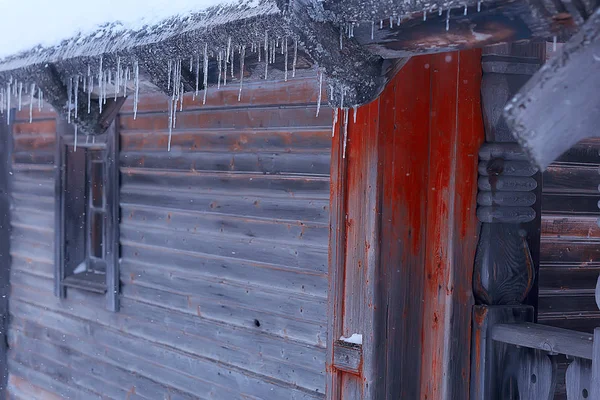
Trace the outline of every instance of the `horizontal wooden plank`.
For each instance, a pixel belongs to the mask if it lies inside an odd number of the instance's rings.
[[[599,152],[600,146],[600,138],[589,138],[584,140],[573,146],[559,157],[556,161],[560,163],[595,164],[600,165],[600,156]]]
[[[148,226],[182,232],[194,233],[199,231],[212,232],[239,237],[254,238],[272,240],[290,243],[295,243],[327,248],[328,242],[329,228],[327,224],[302,221],[294,223],[269,219],[246,218],[234,216],[189,212],[181,212],[155,208],[147,208],[135,205],[123,204],[121,212],[123,224],[132,224],[141,228]],[[26,223],[33,223],[19,212],[15,221]]]
[[[531,323],[519,323],[517,324],[498,324],[492,327],[491,336],[493,340],[515,345],[573,356],[587,359],[591,359],[593,342],[593,336],[554,327]]]
[[[9,346],[12,347],[9,357],[20,364],[37,371],[72,388],[83,391],[89,396],[97,397],[124,398],[128,391],[114,386],[110,380],[102,379],[100,374],[86,374],[77,361],[77,355],[64,347],[62,352],[58,349],[45,341],[33,340],[12,330],[9,336]],[[94,369],[94,365],[90,363],[88,369]],[[102,371],[102,366],[98,364],[98,372]],[[74,369],[77,365],[80,368]]]
[[[584,266],[589,265],[595,265],[600,262],[600,241],[590,240],[549,239],[544,238],[541,242],[541,248],[540,263],[544,265],[551,264],[563,264]]]
[[[141,377],[147,377],[170,388],[170,400],[187,399],[183,391],[188,388],[196,399],[202,393],[214,393],[215,389],[227,388],[238,393],[255,398],[269,398],[269,395],[283,398],[306,399],[320,398],[319,393],[308,393],[300,389],[287,387],[276,382],[263,380],[242,370],[230,369],[221,364],[211,362],[202,357],[195,357],[190,354],[131,336],[100,325],[93,325],[94,329],[92,336],[79,337],[72,332],[49,329],[27,320],[19,319],[18,323],[29,336],[43,338],[57,344],[64,340],[71,339],[73,349],[89,356],[100,359],[104,363],[122,367]],[[151,388],[136,384],[136,393],[144,394]],[[95,351],[94,346],[100,341],[105,344],[102,352]],[[149,398],[157,398],[150,391]],[[79,328],[87,325],[75,325]],[[70,320],[67,326],[71,326]],[[172,388],[177,386],[179,390]]]
[[[207,93],[206,104],[203,104],[204,91],[200,91],[197,99],[193,101],[191,93],[184,96],[183,106],[184,110],[205,109],[220,107],[242,107],[266,105],[282,105],[316,103],[319,91],[318,78],[316,73],[313,78],[300,78],[276,81],[263,81],[245,83],[240,100],[238,100],[239,90],[239,84],[236,83],[224,86],[219,89],[210,87]],[[162,94],[149,94],[141,96],[138,105],[138,113],[153,112],[167,112],[167,102],[169,98]],[[133,99],[129,98],[122,107],[121,114],[133,113]],[[325,105],[328,92],[323,88],[322,97]]]
[[[207,152],[199,151],[192,153],[174,152],[170,153],[146,152],[145,151],[121,153],[121,166],[125,168],[149,168],[190,171],[219,171],[242,172],[258,172],[266,174],[300,174],[328,176],[330,167],[330,155],[328,151],[321,153],[226,153]],[[29,162],[48,163],[49,160],[39,155],[34,159],[26,154],[21,158],[13,154],[14,159],[23,159]]]
[[[325,200],[293,199],[271,199],[258,196],[246,196],[242,194],[221,195],[217,197],[213,195],[183,191],[159,192],[147,190],[141,190],[135,187],[123,186],[120,195],[121,204],[152,206],[172,210],[186,210],[219,214],[235,215],[246,217],[265,218],[292,221],[306,221],[326,223],[328,219],[329,202]]]
[[[543,175],[543,193],[569,193],[570,195],[579,194],[598,194],[598,185],[600,185],[600,175],[598,171],[598,166],[585,166],[579,165],[575,166],[567,165],[559,165],[553,164],[547,168]]]
[[[29,381],[18,376],[10,374],[8,378],[8,392],[10,396],[16,395],[20,399],[37,399],[39,398],[47,400],[62,400],[62,397],[50,391],[45,390]]]
[[[11,210],[11,223],[16,224],[25,225],[42,229],[53,230],[54,226],[54,209],[29,209],[22,207],[20,203],[15,204]]]
[[[598,216],[574,215],[572,216],[564,215],[542,214],[542,237],[547,238],[572,237],[583,238],[600,238],[600,228],[598,225]]]
[[[568,291],[578,293],[593,294],[598,277],[600,274],[600,262],[590,266],[579,266],[576,261],[573,265],[564,265],[558,264],[555,266],[541,266],[539,277],[540,294],[559,294]]]
[[[247,109],[206,110],[177,112],[175,130],[185,129],[204,130],[260,129],[265,128],[277,129],[300,126],[305,127],[331,127],[333,119],[331,109],[323,109],[317,118],[316,113],[316,106],[289,106],[284,107],[266,107]],[[169,121],[168,113],[157,114],[140,114],[135,121],[133,115],[127,114],[121,115],[119,119],[119,130],[153,131],[156,135],[160,131],[167,133]]]
[[[538,322],[548,325],[554,326],[560,328],[565,329],[592,334],[594,329],[600,326],[600,318],[596,317],[586,318],[588,317],[568,317],[570,318],[562,317],[556,318],[552,317],[548,318],[541,316],[538,318]]]
[[[13,165],[16,163],[27,164],[53,165],[55,156],[52,152],[48,151],[38,151],[34,152],[24,151],[12,152],[12,161]]]
[[[172,231],[167,234],[164,230],[147,228],[140,230],[128,225],[122,225],[120,231],[120,240],[128,242],[190,252],[195,252],[251,261],[292,267],[324,273],[327,269],[327,250],[323,248],[318,248],[302,245],[293,245],[263,241],[258,239],[231,237],[225,235],[215,236],[200,231],[196,234],[180,233]]]
[[[304,128],[268,130],[263,128],[252,130],[245,128],[236,130],[224,131],[217,130],[200,132],[195,129],[174,131],[172,135],[171,152],[167,152],[168,140],[168,132],[157,132],[153,130],[120,132],[122,155],[135,152],[149,153],[156,152],[166,155],[178,156],[187,152],[198,152],[245,153],[260,152],[295,153],[307,152],[312,154],[328,152],[331,147],[331,130],[327,128],[318,129]]]
[[[122,268],[122,280],[126,283],[160,289],[167,292],[187,296],[189,302],[195,313],[202,313],[203,305],[210,303],[229,305],[236,305],[251,312],[258,311],[324,325],[327,319],[322,310],[326,307],[326,297],[324,292],[322,296],[305,295],[278,290],[273,290],[266,287],[236,284],[236,282],[208,278],[204,276],[192,273],[182,268],[170,268],[166,266],[160,269],[131,263],[123,263]]]
[[[41,324],[49,326],[60,326],[77,336],[89,335],[90,330],[82,324],[81,319],[91,321],[158,343],[199,356],[221,361],[241,368],[313,390],[324,390],[324,350],[262,333],[258,327],[253,330],[243,329],[221,324],[170,310],[123,299],[121,312],[115,314],[98,307],[84,305],[87,296],[78,296],[76,292],[70,293],[63,307],[50,291],[29,290],[17,284],[13,288],[11,312],[18,315],[24,313]],[[78,317],[76,319],[61,316],[51,311],[58,309]],[[106,343],[105,339],[97,337],[98,343]],[[26,305],[25,302],[37,305]]]
[[[143,187],[148,190],[155,190],[159,188],[163,191],[175,190],[213,193],[215,198],[221,193],[229,193],[233,192],[242,193],[247,196],[297,198],[320,199],[329,199],[329,177],[317,177],[286,175],[268,175],[253,173],[205,172],[168,171],[134,168],[121,168],[121,182],[122,186]]]
[[[32,123],[26,122],[15,122],[13,125],[13,133],[16,140],[19,140],[27,138],[35,138],[43,136],[47,139],[52,138],[53,142],[55,138],[56,128],[56,120],[52,118],[49,119],[37,120],[32,121]]]
[[[600,195],[590,194],[583,195],[581,194],[569,194],[564,193],[560,194],[542,194],[542,212],[550,214],[563,214],[576,215],[580,214],[595,215],[600,215],[600,211],[598,207],[598,202],[600,199]]]
[[[25,238],[15,238],[14,235],[11,239],[10,249],[11,253],[16,253],[30,258],[31,259],[35,259],[54,260],[54,253],[53,242],[48,243],[46,242],[36,242],[30,241]]]
[[[199,315],[208,320],[212,320],[238,327],[242,327],[255,329],[259,325],[264,332],[287,339],[306,344],[325,348],[326,329],[326,324],[307,321],[265,310],[261,310],[252,303],[248,303],[246,306],[225,301],[215,301],[207,297],[200,291],[195,295],[185,295],[145,286],[138,281],[131,282],[122,282],[121,291],[124,298],[156,306],[172,309],[179,312],[197,316]]]
[[[300,293],[307,293],[319,296],[327,291],[327,279],[325,273],[316,273],[310,270],[302,270],[287,266],[279,266],[266,263],[256,263],[241,259],[227,258],[192,252],[173,251],[153,246],[139,246],[132,243],[122,242],[122,263],[133,262],[148,266],[162,268],[165,264],[201,275],[207,275],[214,278],[219,278],[262,285],[269,285],[274,288],[279,288]]]
[[[32,109],[32,117],[34,121],[46,119],[55,119],[57,114],[50,104],[44,101],[43,101],[40,109],[39,105],[38,100],[34,98],[34,103]],[[30,115],[29,104],[22,106],[22,110],[17,110],[15,114],[15,120],[29,122]]]
[[[557,295],[545,295],[544,293],[540,294],[538,302],[538,315],[542,315],[546,318],[552,317],[560,318],[561,315],[565,315],[596,314],[597,317],[600,317],[600,311],[596,304],[594,294],[582,295],[570,295],[566,290],[562,293],[557,293]]]
[[[54,275],[54,260],[47,259],[47,260],[40,259],[34,260],[30,258],[27,258],[27,256],[11,252],[12,259],[11,262],[11,271],[18,272],[25,272],[47,278],[48,279],[53,279]]]

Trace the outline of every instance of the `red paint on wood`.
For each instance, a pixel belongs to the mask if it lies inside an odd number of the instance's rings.
[[[341,388],[342,398],[399,398],[442,399],[463,398],[468,392],[471,311],[472,301],[471,279],[477,232],[475,209],[477,165],[477,151],[483,139],[479,94],[481,74],[480,51],[471,51],[413,57],[392,80],[377,101],[359,109],[356,125],[350,112],[346,163],[332,180],[332,196],[332,210],[343,225],[346,235],[331,236],[333,246],[344,255],[337,258],[339,275],[330,275],[339,291],[330,293],[330,302],[339,303],[330,340],[340,334],[362,333],[364,361],[360,388],[343,375]],[[332,160],[340,159],[343,148],[343,128],[336,132]],[[345,209],[341,212],[334,212],[340,204]]]

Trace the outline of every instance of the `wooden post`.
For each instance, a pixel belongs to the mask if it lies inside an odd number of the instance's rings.
[[[521,361],[535,369],[546,370],[549,360],[535,353],[516,353],[513,348],[492,342],[488,334],[492,324],[504,322],[522,322],[535,320],[535,308],[523,308],[525,304],[537,307],[536,277],[539,264],[539,248],[541,221],[541,175],[536,168],[529,163],[525,153],[515,141],[502,113],[505,104],[540,66],[544,57],[544,44],[507,44],[485,48],[483,57],[482,100],[487,143],[480,149],[478,209],[477,214],[482,224],[474,267],[473,288],[476,299],[481,305],[474,310],[471,381],[471,400],[516,399],[516,381],[520,379],[523,392],[540,393],[534,383],[529,382],[525,388],[525,377],[518,375],[505,360]]]
[[[15,110],[10,110],[11,120],[7,120],[7,114],[6,113],[0,117],[0,296],[0,394],[0,398],[6,398],[6,390],[8,373],[7,358],[7,352],[8,348],[6,335],[8,327],[9,317],[9,310],[8,306],[10,290],[9,282],[11,261],[10,250],[10,236],[11,232],[10,217],[10,209],[11,201],[9,191],[9,174],[11,166],[12,144],[12,126]]]
[[[340,110],[333,142],[331,195],[330,297],[327,398],[332,400],[377,399],[459,399],[468,398],[472,296],[472,265],[477,240],[476,199],[477,153],[483,139],[483,127],[480,110],[480,50],[413,57],[388,85],[379,99],[356,110]],[[362,333],[363,343],[350,349],[338,340],[348,336]]]

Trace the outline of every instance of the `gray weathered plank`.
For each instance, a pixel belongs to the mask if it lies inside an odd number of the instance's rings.
[[[518,324],[501,324],[495,325],[492,329],[492,338],[497,341],[509,344],[522,346],[554,353],[564,354],[585,359],[592,359],[593,336],[588,334],[554,327],[530,323],[520,323]]]
[[[592,364],[590,360],[586,360],[575,358],[570,364],[567,369],[565,378],[566,380],[566,384],[567,400],[585,400],[593,397],[590,397],[591,391],[591,370]]]

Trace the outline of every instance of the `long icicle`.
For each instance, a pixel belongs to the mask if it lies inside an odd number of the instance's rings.
[[[199,88],[200,62],[200,57],[198,54],[196,57],[196,80],[195,93],[193,97],[193,101],[197,97],[199,92]]]
[[[294,46],[294,53],[292,67],[292,77],[295,78],[296,74],[297,59],[298,49],[298,39],[296,36]]]
[[[349,109],[345,107],[344,111],[343,132],[343,157],[345,160],[346,153],[347,141],[348,131],[348,127]]]
[[[31,85],[30,99],[29,110],[29,123],[32,123],[33,115],[33,107],[34,99],[35,87],[35,83],[34,83],[32,84]]]
[[[241,101],[242,90],[243,86],[244,70],[245,57],[246,47],[247,46],[243,45],[241,50],[240,61],[240,84],[238,96],[238,102]]]
[[[323,72],[319,70],[319,87],[317,104],[316,117],[318,117],[320,111],[322,99],[322,92],[323,76]]]
[[[269,60],[270,56],[268,48],[268,31],[265,31],[265,41],[264,45],[265,51],[265,80],[267,80],[268,74],[268,68]]]
[[[74,92],[74,116],[76,120],[78,117],[78,99],[79,87],[79,83],[80,77],[78,76],[75,77]]]
[[[22,109],[22,99],[23,87],[23,83],[21,82],[19,82],[18,91],[18,110],[21,111]]]
[[[139,64],[137,60],[134,63],[134,84],[135,88],[134,99],[134,121],[137,117],[137,115],[139,96]]]
[[[222,51],[220,50],[217,57],[218,59],[218,81],[217,88],[219,91],[220,87],[222,71]]]
[[[68,79],[67,88],[68,92],[67,99],[67,121],[69,125],[71,122],[71,108],[72,102],[73,82],[73,77],[69,77]]]
[[[77,150],[78,136],[78,125],[76,124],[74,124],[74,152],[78,151]]]
[[[333,118],[332,133],[332,139],[335,135],[335,131],[338,120],[338,116],[339,110],[336,106],[336,108],[334,108]]]
[[[287,35],[284,39],[284,45],[283,43],[284,49],[284,58],[285,56],[284,63],[284,81],[286,81],[287,83],[288,77],[288,54],[287,39]]]
[[[206,103],[208,88],[208,81],[209,61],[208,56],[207,43],[206,42],[204,49],[203,69],[204,69],[203,83],[204,87],[203,102],[204,105]]]

